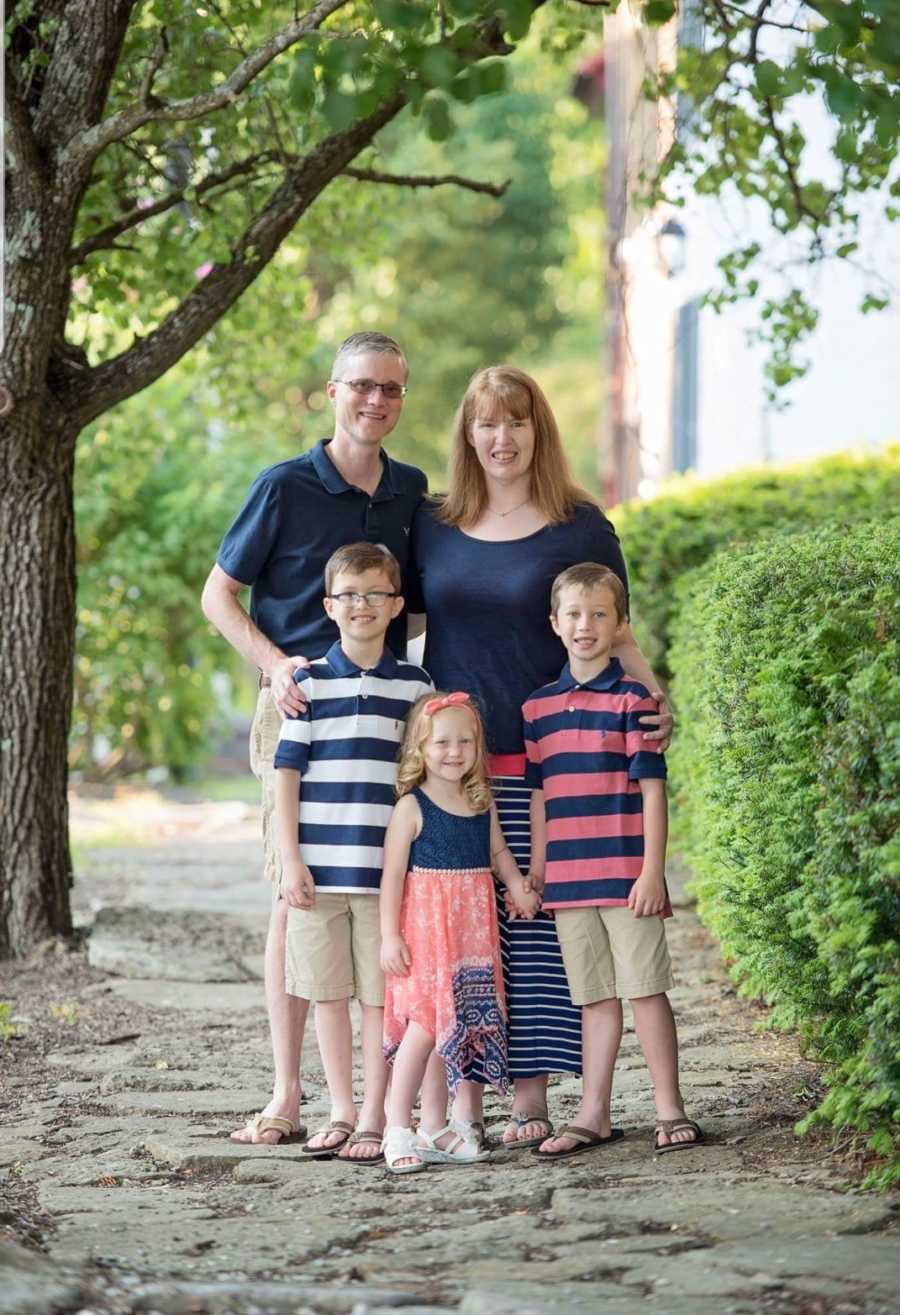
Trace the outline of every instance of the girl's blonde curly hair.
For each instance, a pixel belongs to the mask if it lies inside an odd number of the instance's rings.
[[[433,716],[424,713],[425,707],[434,700],[449,697],[445,691],[435,691],[419,698],[409,712],[401,748],[396,787],[398,798],[410,792],[421,784],[427,775],[423,749],[431,734]],[[490,807],[492,800],[483,727],[480,715],[471,698],[468,702],[449,705],[463,708],[472,715],[475,734],[475,760],[472,767],[461,780],[461,785],[473,812],[482,813]]]

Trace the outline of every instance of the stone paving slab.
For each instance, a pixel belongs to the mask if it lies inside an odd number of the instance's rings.
[[[143,1284],[133,1289],[133,1297],[146,1309],[157,1311],[162,1315],[194,1315],[199,1308],[211,1315],[226,1315],[233,1310],[245,1310],[251,1305],[275,1315],[293,1315],[314,1308],[325,1315],[376,1315],[380,1312],[403,1310],[405,1315],[429,1315],[433,1312],[446,1312],[446,1307],[420,1306],[415,1296],[401,1290],[356,1284],[342,1291],[323,1291],[320,1285],[292,1282],[225,1282],[215,1285],[195,1282],[176,1285],[163,1283]]]
[[[88,1053],[69,1050],[52,1052],[46,1056],[47,1063],[53,1066],[94,1076],[117,1070],[134,1063],[140,1051],[135,1045],[128,1047],[104,1047]]]
[[[177,1092],[222,1091],[222,1069],[194,1070],[188,1071],[144,1066],[133,1068],[117,1067],[105,1073],[99,1084],[99,1091],[112,1093],[137,1091],[148,1092]]]
[[[242,920],[231,915],[200,912],[193,909],[168,910],[163,917],[148,906],[134,903],[117,907],[105,906],[98,911],[88,943],[88,960],[91,968],[136,979],[147,978],[195,982],[244,982],[250,976],[242,961],[243,955],[259,949],[257,936],[249,936]]]
[[[595,1315],[601,1311],[606,1315],[636,1315],[637,1311],[647,1309],[655,1315],[751,1315],[759,1309],[755,1300],[706,1298],[651,1291],[643,1294],[637,1302],[634,1293],[623,1293],[621,1288],[591,1284],[564,1284],[554,1285],[552,1298],[544,1285],[538,1287],[525,1283],[506,1283],[472,1289],[466,1292],[458,1309],[461,1315]]]
[[[51,1149],[31,1140],[4,1140],[0,1146],[0,1171],[23,1165],[31,1161],[41,1159],[52,1153]]]
[[[215,1013],[251,1010],[264,1011],[264,990],[261,982],[239,983],[193,983],[161,981],[150,979],[116,979],[111,981],[111,990],[117,995],[135,1003],[162,1010],[201,1011]]]
[[[882,1198],[869,1195],[854,1195],[792,1188],[766,1182],[733,1179],[723,1182],[709,1182],[707,1176],[690,1175],[671,1182],[662,1196],[657,1185],[635,1185],[605,1196],[597,1193],[595,1185],[578,1190],[571,1188],[558,1190],[553,1193],[551,1212],[555,1218],[604,1221],[613,1214],[616,1221],[656,1220],[668,1227],[689,1227],[717,1240],[749,1239],[765,1233],[780,1239],[872,1232],[897,1220],[896,1210]]]
[[[45,1315],[57,1308],[73,1308],[81,1293],[81,1281],[79,1273],[61,1274],[57,1266],[36,1252],[28,1250],[0,1237],[0,1275],[2,1279],[2,1302],[5,1315]]]
[[[219,1082],[217,1089],[210,1091],[203,1085],[198,1089],[157,1091],[129,1091],[122,1093],[104,1093],[103,1103],[111,1109],[126,1115],[140,1115],[156,1112],[187,1118],[197,1115],[221,1114],[248,1115],[262,1108],[269,1098],[269,1091],[261,1087],[251,1090],[222,1090]]]

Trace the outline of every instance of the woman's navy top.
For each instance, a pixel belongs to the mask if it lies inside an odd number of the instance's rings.
[[[627,587],[627,573],[619,541],[609,521],[595,505],[579,505],[571,522],[545,528],[515,540],[501,542],[483,541],[437,521],[432,503],[422,503],[413,518],[410,572],[407,605],[410,612],[428,612],[424,664],[438,689],[468,691],[476,700],[484,718],[489,753],[516,754],[523,753],[522,704],[536,689],[557,678],[568,655],[549,625],[550,588],[558,572],[584,561],[596,561],[614,571]]]

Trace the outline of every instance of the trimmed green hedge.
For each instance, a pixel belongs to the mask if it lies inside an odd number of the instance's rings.
[[[732,548],[683,579],[676,591],[671,654],[679,729],[670,754],[677,840],[694,871],[702,918],[717,934],[742,988],[775,1004],[777,1022],[798,1027],[815,1055],[827,1062],[828,1095],[806,1124],[819,1120],[860,1130],[881,1162],[868,1181],[883,1186],[900,1178],[900,539],[900,518],[852,528],[770,537],[748,548]]]
[[[900,505],[900,445],[873,456],[842,454],[787,468],[759,468],[704,483],[692,477],[679,478],[667,491],[651,501],[624,504],[610,513],[625,550],[636,607],[636,620],[645,653],[660,677],[669,675],[667,652],[674,600],[674,581],[732,542],[749,541],[764,533],[787,527],[799,532],[829,521],[856,522],[890,514]]]

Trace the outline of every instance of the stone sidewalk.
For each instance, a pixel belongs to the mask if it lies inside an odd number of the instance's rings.
[[[49,1218],[45,1254],[0,1241],[0,1308],[11,1315],[65,1311],[183,1315],[375,1314],[403,1307],[408,1315],[577,1315],[648,1310],[661,1315],[879,1315],[900,1311],[899,1203],[847,1188],[849,1165],[830,1156],[826,1140],[794,1140],[791,1125],[808,1109],[819,1078],[788,1040],[757,1029],[762,1013],[735,998],[719,966],[716,951],[682,894],[669,929],[680,985],[672,995],[680,1030],[688,1111],[704,1124],[710,1144],[689,1153],[651,1154],[652,1098],[634,1035],[628,1030],[616,1075],[614,1119],[628,1130],[622,1144],[547,1166],[525,1152],[498,1151],[485,1165],[392,1178],[380,1168],[304,1161],[298,1148],[240,1147],[227,1140],[228,1129],[264,1104],[271,1074],[260,975],[266,892],[257,879],[256,812],[245,805],[177,805],[152,797],[137,810],[139,844],[83,849],[74,905],[83,923],[97,922],[91,971],[73,964],[64,1004],[73,1021],[65,1042],[49,1052],[42,1088],[16,1075],[14,1046],[8,1083],[22,1094],[4,1125],[0,1154],[0,1198],[6,1182],[32,1186]],[[311,1029],[304,1064],[306,1120],[312,1126],[328,1115],[327,1097]],[[28,1026],[31,969],[7,973],[0,990]],[[550,1087],[551,1114],[562,1121],[577,1103],[577,1081],[565,1078]],[[101,813],[82,807],[82,835]],[[494,1100],[487,1117],[500,1120],[503,1107]],[[142,915],[114,912],[138,905]]]

